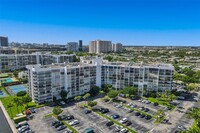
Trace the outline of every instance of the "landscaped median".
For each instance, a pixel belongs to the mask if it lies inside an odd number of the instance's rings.
[[[78,133],[78,131],[77,131],[71,126],[66,122],[62,120],[61,122],[69,129],[74,133]],[[52,117],[52,116],[56,118],[57,119],[58,119],[56,115],[52,113],[50,114],[48,114],[43,117],[45,118]]]
[[[150,102],[157,103],[161,105],[172,109],[169,110],[173,111],[176,107],[177,106],[171,105],[169,103],[170,101],[160,99],[156,99],[156,98],[151,97],[149,98],[143,98],[149,100]]]
[[[128,132],[135,133],[136,133],[134,130],[116,121],[106,115],[103,114],[95,110],[92,111],[99,115],[111,121],[116,124],[116,125],[121,126],[124,128],[126,128],[130,131]]]

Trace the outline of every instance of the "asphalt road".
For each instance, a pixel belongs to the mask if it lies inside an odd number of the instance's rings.
[[[0,133],[12,133],[12,131],[5,117],[1,108],[0,106]]]

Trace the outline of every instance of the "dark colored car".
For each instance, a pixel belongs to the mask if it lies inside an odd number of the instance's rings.
[[[149,115],[145,116],[146,121],[147,120],[149,120],[153,117]]]
[[[64,124],[60,122],[60,123],[55,124],[54,127],[57,128],[62,125]]]
[[[156,102],[152,105],[156,106],[160,105]]]
[[[31,129],[28,127],[24,128],[23,129],[18,132],[20,133],[25,133],[23,132],[27,131]]]
[[[88,114],[92,112],[91,110],[85,110],[85,114]]]
[[[63,115],[59,117],[63,120],[67,118],[69,116],[65,115]]]
[[[133,123],[129,121],[128,121],[126,124],[126,126],[129,126]]]
[[[62,125],[58,127],[57,130],[58,131],[60,131],[66,128],[66,126],[64,125]]]
[[[120,117],[118,114],[113,115],[111,117],[112,119],[116,119]]]
[[[135,116],[140,116],[141,115],[138,111],[137,113],[136,111]]]
[[[72,115],[68,115],[66,118],[66,120],[69,120],[74,119],[74,116]]]
[[[147,112],[150,110],[147,108],[145,108],[144,111]]]
[[[106,126],[112,126],[114,123],[111,121],[110,121],[106,123]]]
[[[36,113],[34,108],[32,108],[30,109],[31,113]]]
[[[143,118],[146,116],[143,114],[142,114],[138,117]]]
[[[53,121],[51,125],[53,126],[61,122],[59,121]]]
[[[109,109],[106,108],[102,110],[102,111],[100,112],[104,114],[109,112]]]
[[[132,113],[133,111],[134,110],[130,109],[129,108],[128,113]]]

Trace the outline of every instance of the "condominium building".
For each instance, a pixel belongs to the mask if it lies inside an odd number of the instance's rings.
[[[74,52],[78,52],[79,50],[79,44],[76,42],[68,42],[66,46],[68,52],[69,51]]]
[[[53,99],[54,96],[58,99],[60,98],[60,94],[61,90],[66,90],[68,93],[67,98],[71,97],[84,94],[90,90],[90,88],[96,85],[96,66],[92,64],[74,63],[70,63],[68,64],[65,63],[61,64],[57,64],[44,66],[38,65],[27,66],[28,72],[28,91],[33,100],[38,103],[41,103],[54,100]]]
[[[115,52],[121,52],[123,50],[122,45],[121,43],[115,43],[117,44],[112,44],[112,51]]]
[[[172,86],[172,82],[173,72],[174,69],[173,66],[164,64],[150,65],[145,65],[129,63],[105,63],[107,64],[102,64],[101,74],[101,84],[109,84],[113,86],[114,88],[118,90],[125,87],[126,86],[133,86],[139,89],[138,90],[139,95],[143,95],[146,94],[151,91],[160,92],[167,90],[171,90]]]
[[[0,47],[8,47],[8,37],[4,37],[0,36]]]
[[[60,98],[59,92],[63,89],[69,92],[67,98],[83,94],[89,91],[91,87],[96,86],[101,87],[102,84],[110,84],[114,88],[118,90],[123,88],[126,86],[133,86],[138,88],[138,94],[142,96],[143,95],[151,91],[162,92],[166,90],[171,90],[172,86],[172,77],[174,68],[170,65],[161,64],[153,65],[147,65],[128,63],[113,63],[103,62],[101,58],[91,58],[91,61],[87,62],[83,60],[79,63],[70,63],[56,64],[44,66],[40,65],[31,65],[27,66],[28,69],[29,93],[33,100],[39,103],[46,101],[52,101],[53,97]]]
[[[89,48],[89,52],[92,53],[99,53],[97,54],[102,53],[106,53],[112,51],[112,42],[110,41],[94,40],[96,41],[90,41]]]
[[[22,69],[26,68],[26,65],[39,64],[45,65],[55,63],[71,62],[75,61],[74,60],[75,55],[74,54],[68,55],[53,55],[48,53],[44,54],[37,52],[36,53],[30,54],[0,54],[0,72],[13,71],[17,69]]]

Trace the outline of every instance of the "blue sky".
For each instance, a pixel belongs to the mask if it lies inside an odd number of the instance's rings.
[[[9,37],[9,41],[22,42],[32,42],[41,43],[45,42],[49,43],[64,44],[69,41],[77,41],[81,38],[86,46],[90,40],[98,39],[107,40],[111,40],[114,42],[120,42],[126,45],[165,45],[170,46],[175,45],[196,46],[200,46],[200,0],[0,0],[0,35]]]

